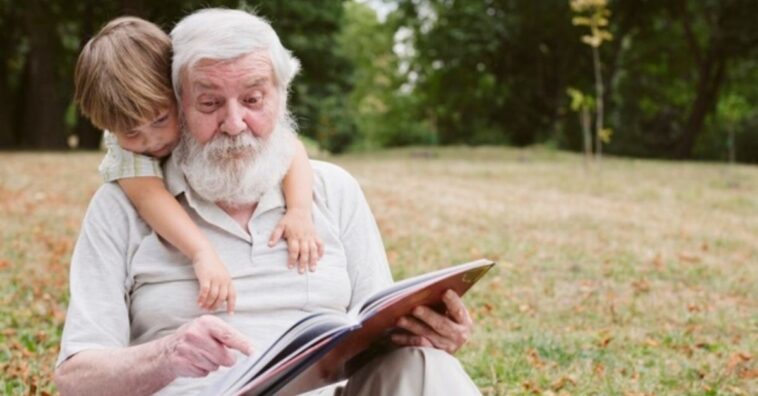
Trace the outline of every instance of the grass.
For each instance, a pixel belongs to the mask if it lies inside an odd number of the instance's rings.
[[[395,277],[400,278],[484,256],[496,260],[500,265],[465,297],[478,325],[472,341],[457,355],[484,394],[758,395],[758,167],[605,158],[600,168],[584,169],[580,156],[538,149],[468,148],[412,148],[329,158],[349,170],[361,183],[380,225]],[[52,393],[51,374],[66,308],[68,261],[87,202],[99,184],[96,169],[101,153],[2,153],[0,161],[0,393]]]

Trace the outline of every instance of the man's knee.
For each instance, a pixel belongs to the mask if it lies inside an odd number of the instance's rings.
[[[352,395],[367,395],[398,394],[421,395],[450,394],[462,395],[479,394],[478,390],[466,373],[456,358],[444,351],[432,348],[416,347],[406,347],[398,349],[376,359],[355,374],[348,383],[345,394]]]

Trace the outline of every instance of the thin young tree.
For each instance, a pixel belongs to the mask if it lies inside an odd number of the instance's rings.
[[[572,111],[577,112],[582,130],[584,157],[584,162],[585,166],[588,166],[592,158],[592,135],[591,131],[592,125],[592,119],[591,110],[595,105],[594,97],[572,87],[567,88],[567,93],[571,99],[570,107]]]
[[[748,102],[742,96],[735,94],[728,94],[719,101],[717,108],[718,115],[722,122],[722,124],[727,130],[727,140],[728,160],[731,165],[736,164],[736,140],[735,136],[738,125],[751,112],[751,108]]]
[[[603,42],[612,40],[612,35],[607,29],[611,12],[608,8],[607,0],[570,0],[570,6],[575,15],[572,19],[573,26],[589,26],[590,33],[582,36],[581,40],[592,48],[596,96],[595,101],[596,110],[595,121],[596,132],[595,137],[596,157],[599,161],[602,157],[602,144],[610,141],[612,130],[604,127],[604,89],[601,70],[602,66],[599,54],[599,49]]]

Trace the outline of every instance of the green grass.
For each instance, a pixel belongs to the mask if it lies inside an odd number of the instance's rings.
[[[484,394],[691,395],[758,395],[758,167],[606,158],[600,167],[585,169],[580,156],[545,149],[465,148],[410,148],[327,158],[349,170],[360,181],[380,225],[396,279],[485,256],[500,264],[465,297],[478,325],[473,340],[457,355]],[[0,393],[52,393],[51,375],[66,306],[68,261],[87,202],[99,184],[96,168],[101,153],[42,154],[32,153],[0,154],[0,389]]]

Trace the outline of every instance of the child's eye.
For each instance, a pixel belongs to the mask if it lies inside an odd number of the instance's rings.
[[[130,139],[138,136],[140,132],[138,131],[129,131],[124,134],[125,137]]]
[[[167,114],[166,114],[153,121],[153,126],[157,126],[162,124],[166,122],[168,119],[169,115]]]

